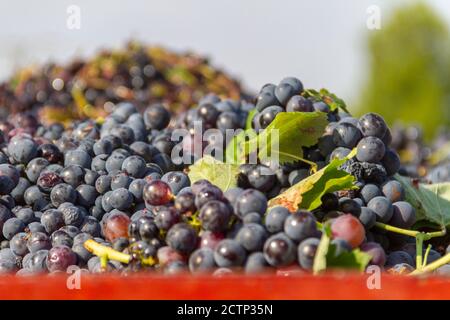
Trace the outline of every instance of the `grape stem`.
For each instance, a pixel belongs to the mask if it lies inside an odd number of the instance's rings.
[[[446,264],[450,263],[450,252],[439,259],[423,267],[421,268],[423,269],[417,269],[411,273],[409,274],[412,275],[419,275],[431,272],[437,269]]]
[[[431,265],[435,265],[434,262],[429,265],[426,265],[427,260],[428,256],[431,246],[428,247],[425,253],[425,257],[423,257],[423,242],[431,239],[431,238],[443,236],[447,233],[445,228],[439,231],[429,232],[424,232],[413,230],[404,229],[385,224],[384,223],[376,222],[375,226],[381,229],[392,232],[416,238],[416,270],[412,274],[426,270],[434,270],[434,268],[430,269]],[[436,268],[441,265],[435,264],[438,265]],[[443,259],[443,258],[436,261]]]
[[[88,239],[84,244],[84,247],[90,252],[100,258],[101,267],[105,272],[109,260],[114,260],[125,264],[129,264],[133,258],[130,255],[117,251],[111,248],[101,244],[97,242],[92,239]],[[151,257],[146,258],[142,258],[140,262],[144,265],[151,266],[157,262]]]

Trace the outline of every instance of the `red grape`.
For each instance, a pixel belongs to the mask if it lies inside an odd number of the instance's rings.
[[[131,221],[129,217],[125,214],[120,212],[118,213],[114,213],[107,217],[103,225],[103,230],[105,237],[108,241],[112,242],[116,239],[121,237],[126,238],[128,237],[128,227]]]
[[[334,238],[344,239],[354,248],[358,247],[364,241],[365,235],[365,230],[362,224],[357,218],[350,214],[344,214],[334,219],[331,225],[331,229],[333,237]]]
[[[171,201],[173,199],[173,195],[171,191],[170,186],[166,183],[160,180],[154,180],[145,185],[143,192],[143,198],[147,204],[155,206],[164,205]]]

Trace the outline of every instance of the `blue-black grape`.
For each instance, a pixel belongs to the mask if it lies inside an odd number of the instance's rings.
[[[264,245],[263,251],[265,259],[271,266],[278,267],[285,266],[291,264],[295,260],[296,256],[296,250],[294,242],[287,237],[287,235],[283,233],[279,233],[274,235],[267,239]]]
[[[216,263],[219,267],[226,267],[226,268],[242,266],[245,261],[246,255],[245,249],[235,240],[229,239],[225,239],[220,242],[215,249],[214,254],[214,259]]]
[[[385,153],[385,146],[383,142],[379,138],[371,136],[369,136],[360,140],[357,146],[357,152],[356,157],[360,162],[378,163],[384,157]]]
[[[311,212],[303,210],[290,215],[286,219],[284,225],[284,231],[287,236],[294,241],[300,242],[307,238],[312,237],[317,233],[316,219]]]
[[[381,196],[378,196],[369,201],[367,205],[368,208],[375,212],[375,213],[377,217],[377,221],[384,223],[388,223],[391,218],[392,218],[393,214],[393,207],[391,201],[385,197]]]
[[[320,240],[316,238],[307,238],[303,240],[302,240],[299,245],[297,250],[298,258],[298,262],[301,267],[308,270],[312,269],[314,261],[318,246],[319,246]]]

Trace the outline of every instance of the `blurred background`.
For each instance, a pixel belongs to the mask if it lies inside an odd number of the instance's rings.
[[[289,75],[299,77],[308,88],[327,88],[345,100],[352,112],[359,114],[369,110],[383,114],[391,124],[397,121],[422,124],[426,139],[431,138],[439,127],[450,127],[450,38],[449,34],[450,4],[449,0],[411,1],[374,0],[316,1],[283,0],[213,1],[200,0],[180,1],[170,0],[160,1],[72,0],[49,1],[43,0],[34,2],[18,0],[0,2],[0,80],[5,80],[22,67],[50,61],[66,63],[75,57],[91,57],[102,48],[123,47],[128,40],[135,39],[151,45],[160,45],[176,51],[192,51],[211,58],[211,63],[239,80],[249,93],[254,93],[266,82],[276,82]],[[67,28],[68,8],[72,4],[80,9],[80,29]],[[369,28],[374,18],[374,8],[379,11],[379,28]]]

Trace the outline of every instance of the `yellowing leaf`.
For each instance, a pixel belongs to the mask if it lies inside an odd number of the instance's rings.
[[[354,182],[355,178],[350,174],[338,168],[357,153],[355,148],[346,158],[340,159],[335,159],[326,166],[312,175],[302,180],[279,195],[269,201],[269,207],[280,205],[285,207],[294,212],[300,208],[308,210],[313,210],[317,208],[321,205],[321,197],[326,193],[342,190],[355,189]]]
[[[204,156],[204,157],[196,161],[193,165],[189,166],[189,170],[188,175],[192,183],[202,179],[206,179],[224,191],[237,186],[237,177],[239,173],[239,166],[237,165],[224,163],[210,156]]]

